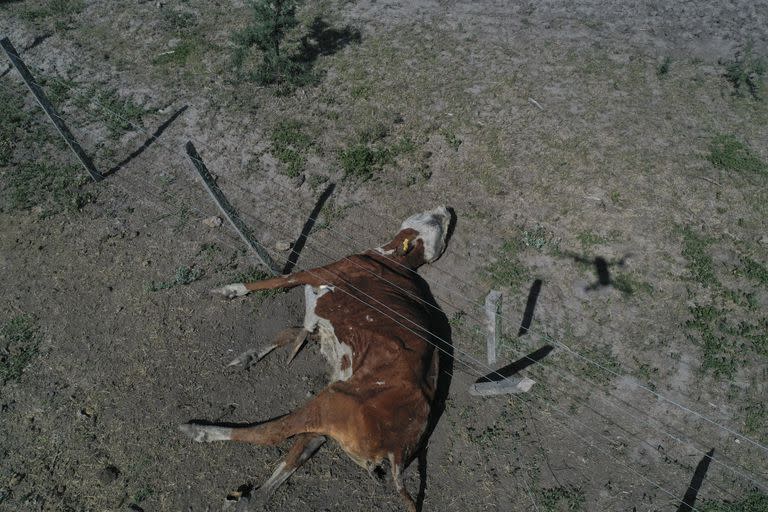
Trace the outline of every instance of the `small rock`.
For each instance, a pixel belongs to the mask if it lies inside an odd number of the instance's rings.
[[[279,251],[287,251],[291,249],[292,245],[290,242],[283,241],[279,241],[275,243],[275,249]]]
[[[98,478],[101,483],[105,485],[111,484],[113,482],[119,477],[120,473],[119,469],[113,465],[109,465],[102,469],[98,474]]]
[[[205,225],[212,228],[216,228],[221,226],[223,221],[220,217],[216,216],[212,216],[212,217],[207,218],[202,221]]]

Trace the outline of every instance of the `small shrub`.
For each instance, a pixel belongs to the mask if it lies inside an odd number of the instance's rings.
[[[180,266],[176,271],[173,279],[169,281],[162,281],[158,282],[152,281],[148,287],[149,291],[158,291],[172,288],[178,285],[188,285],[198,280],[206,273],[200,269],[196,269],[186,266]]]
[[[543,512],[574,512],[582,510],[585,502],[585,498],[584,494],[580,489],[571,487],[558,487],[556,488],[544,489],[540,491],[539,504]]]
[[[391,161],[391,154],[389,150],[385,148],[379,149],[371,147],[364,143],[357,143],[341,151],[339,155],[341,166],[344,172],[344,179],[352,178],[361,181],[366,181],[374,177],[376,172],[384,165]]]
[[[734,89],[734,95],[742,97],[747,93],[755,100],[761,99],[762,85],[763,76],[766,70],[766,65],[764,60],[755,56],[752,51],[750,46],[743,52],[737,52],[734,60],[730,62],[726,63],[724,76],[732,85]]]
[[[768,173],[768,165],[745,144],[740,141],[733,135],[720,134],[713,137],[710,144],[708,160],[716,167],[729,171],[763,174]]]
[[[660,78],[666,77],[669,71],[671,63],[671,58],[667,56],[663,60],[657,67],[657,76]]]
[[[244,78],[249,78],[261,85],[278,85],[286,87],[276,92],[288,92],[291,88],[304,86],[315,82],[316,78],[308,65],[295,56],[289,55],[284,51],[283,44],[286,34],[300,23],[296,17],[296,3],[292,0],[255,0],[250,3],[254,21],[243,30],[235,33],[232,38],[236,46],[233,56],[233,64],[238,75]],[[243,74],[243,68],[250,49],[255,46],[260,52],[262,60],[249,75]]]
[[[283,173],[291,177],[298,177],[304,169],[306,159],[303,154],[312,145],[312,141],[307,135],[302,132],[300,123],[293,121],[280,122],[272,134],[272,153],[280,162],[284,164],[285,168]]]

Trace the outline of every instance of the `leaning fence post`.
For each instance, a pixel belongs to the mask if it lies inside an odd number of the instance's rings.
[[[58,131],[68,145],[78,158],[85,169],[90,175],[94,181],[101,181],[104,177],[96,168],[91,159],[85,152],[74,137],[47,97],[42,89],[38,86],[29,70],[8,38],[6,37],[0,40],[0,44],[14,67],[17,69],[25,83]]]
[[[485,300],[486,329],[487,359],[489,365],[497,363],[497,355],[498,339],[501,335],[502,330],[501,321],[501,316],[502,296],[501,292],[495,290],[491,290]]]
[[[219,208],[241,237],[256,253],[260,260],[272,275],[280,275],[281,272],[264,247],[255,237],[250,230],[238,215],[214,180],[195,148],[191,141],[188,141],[185,147],[188,156],[202,180],[205,187],[216,203]]]

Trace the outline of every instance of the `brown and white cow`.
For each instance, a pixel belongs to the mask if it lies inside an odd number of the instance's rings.
[[[274,344],[257,354],[258,359],[276,347],[295,341],[293,357],[307,337],[319,341],[321,352],[331,366],[330,384],[299,410],[273,420],[246,426],[226,426],[196,423],[181,424],[180,429],[196,441],[203,442],[232,440],[263,445],[275,445],[289,438],[295,439],[293,446],[271,476],[259,489],[259,499],[264,500],[321,446],[327,437],[334,439],[355,463],[371,472],[385,461],[389,463],[395,486],[410,511],[416,511],[416,503],[403,485],[403,471],[423,449],[442,408],[442,398],[447,391],[446,368],[448,362],[450,329],[446,318],[437,306],[427,284],[415,271],[422,265],[439,259],[445,248],[453,215],[445,206],[406,218],[394,239],[382,247],[347,257],[323,267],[256,282],[232,284],[213,291],[228,298],[244,295],[252,291],[305,286],[306,312],[303,328],[283,331]]]

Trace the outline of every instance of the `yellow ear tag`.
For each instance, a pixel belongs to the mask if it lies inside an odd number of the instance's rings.
[[[407,238],[405,238],[403,242],[403,246],[402,250],[404,254],[408,252],[409,246],[409,239]]]

